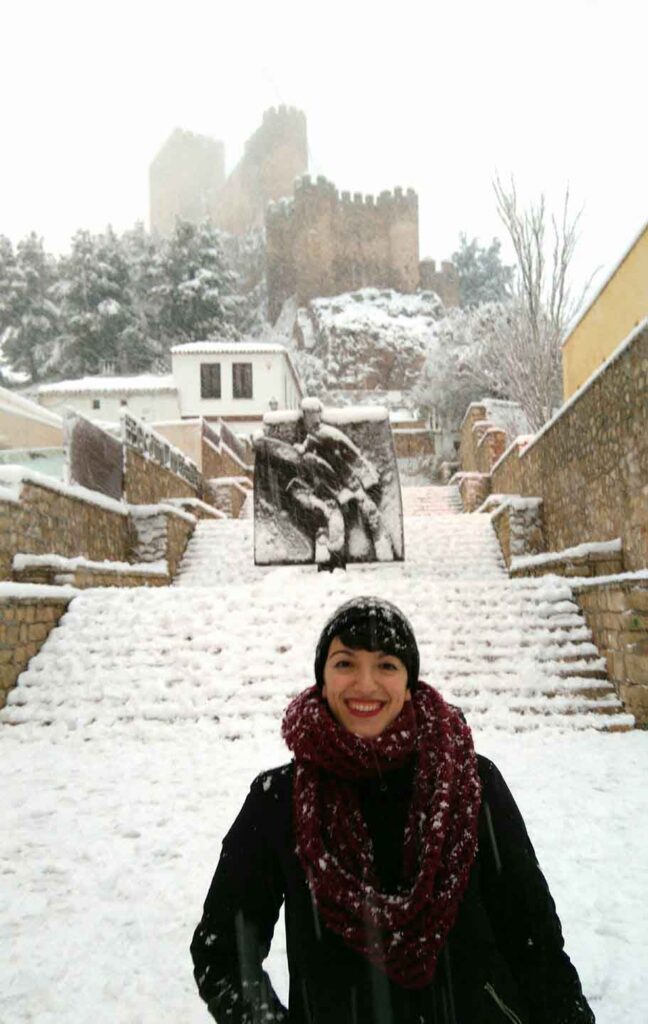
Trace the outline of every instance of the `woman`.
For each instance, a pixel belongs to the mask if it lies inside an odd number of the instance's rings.
[[[419,679],[419,651],[409,622],[393,604],[373,598],[360,598],[343,605],[326,623],[315,654],[315,685],[293,700],[286,713],[281,731],[295,760],[258,777],[224,843],[220,859],[191,948],[199,991],[217,1022],[235,1024],[288,1021],[299,1024],[594,1024],[576,972],[564,950],[559,919],[518,810],[496,766],[474,752],[471,734],[460,712]],[[290,988],[289,1011],[281,1005],[262,966],[284,900]]]

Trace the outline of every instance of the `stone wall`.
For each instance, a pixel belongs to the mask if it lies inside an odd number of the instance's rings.
[[[589,541],[607,541],[618,537],[622,539],[626,570],[638,570],[648,566],[648,326],[633,334],[601,370],[544,429],[516,460],[512,453],[493,471],[492,492],[543,497],[544,523],[547,550],[557,551]]]
[[[477,471],[477,446],[479,438],[474,433],[475,424],[486,423],[486,406],[478,403],[472,403],[469,407],[460,426],[459,436],[460,440],[459,449],[459,458],[462,472],[471,473]]]
[[[180,508],[145,506],[132,508],[131,513],[135,536],[132,553],[136,562],[152,563],[164,560],[168,563],[170,577],[175,576],[188,541],[195,526],[196,516]]]
[[[528,438],[515,438],[491,470],[491,485],[493,494],[519,494],[522,479],[519,459],[522,452],[528,443]]]
[[[419,267],[420,285],[421,289],[435,292],[441,299],[446,308],[460,306],[460,293],[458,272],[454,264],[448,261],[441,261],[441,269],[437,271],[435,259],[425,259],[420,261]]]
[[[513,558],[537,554],[545,551],[545,543],[541,499],[533,498],[514,498],[504,503],[490,518],[499,542],[506,565],[510,566]]]
[[[210,502],[229,517],[238,518],[251,489],[247,478],[217,478],[206,481],[208,489]]]
[[[453,476],[450,482],[457,485],[462,501],[464,511],[468,513],[476,511],[484,502],[489,495],[490,485],[489,476],[476,472],[465,472],[461,471]]]
[[[393,194],[384,191],[377,197],[338,192],[334,185],[321,176],[314,182],[305,175],[296,183],[292,202],[283,201],[269,206],[266,212],[267,283],[270,319],[274,321],[286,299],[295,294],[300,307],[313,298],[334,295],[368,286],[387,287],[406,293],[416,291],[419,283],[418,197],[413,190],[395,189]]]
[[[588,584],[573,587],[573,593],[583,611],[595,643],[606,659],[609,676],[627,710],[634,714],[638,725],[648,726],[648,582],[619,581],[615,583]]]
[[[11,500],[0,498],[0,578],[11,579],[13,558],[16,553],[35,554],[54,553],[68,557],[83,556],[89,559],[127,561],[132,537],[127,510],[120,511],[116,502],[112,507],[90,501],[86,501],[56,489],[47,482],[39,483],[26,479],[20,486],[20,498]]]
[[[393,429],[393,436],[395,453],[397,458],[404,458],[420,456],[434,455],[435,451],[434,436],[428,428],[398,429]]]
[[[487,425],[482,421],[478,421],[473,428],[477,438],[476,455],[477,471],[486,474],[490,474],[493,467],[504,453],[506,446],[506,433],[503,429]]]
[[[124,452],[124,497],[127,502],[133,504],[154,504],[172,497],[200,497],[200,489],[191,485],[171,471],[127,447]]]
[[[5,706],[7,694],[14,686],[19,675],[26,667],[30,659],[37,653],[52,629],[56,626],[69,604],[70,595],[62,595],[43,598],[0,597],[0,708]]]

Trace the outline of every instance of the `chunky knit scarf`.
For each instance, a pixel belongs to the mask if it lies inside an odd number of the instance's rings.
[[[422,682],[389,728],[374,739],[359,738],[336,721],[317,687],[309,688],[289,704],[281,731],[296,760],[293,793],[297,851],[318,909],[328,927],[343,938],[350,947],[381,968],[392,980],[406,988],[422,988],[433,978],[438,957],[456,917],[476,851],[481,788],[470,730],[459,713],[432,687]],[[414,783],[404,837],[403,861],[404,883],[394,895],[382,892],[373,859],[370,836],[361,811],[356,781],[385,774],[416,754]]]

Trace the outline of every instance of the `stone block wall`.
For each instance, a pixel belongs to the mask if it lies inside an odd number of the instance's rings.
[[[492,516],[491,521],[499,542],[506,565],[510,566],[512,558],[537,554],[545,550],[545,544],[542,511],[542,500],[530,498],[528,499],[514,499],[509,503],[504,503]]]
[[[195,518],[192,522],[187,516],[171,515],[167,517],[167,533],[166,558],[169,568],[169,573],[172,579],[177,574],[185,549],[195,526]]]
[[[132,504],[154,504],[172,497],[200,497],[199,489],[168,469],[147,458],[127,446],[124,451],[124,500]]]
[[[634,715],[638,725],[648,726],[648,583],[639,583],[635,581],[620,581],[615,583],[588,584],[574,587],[573,592],[583,612],[596,644],[606,658],[608,673],[625,707]]]
[[[428,428],[397,429],[393,429],[393,437],[395,453],[397,458],[406,458],[420,456],[434,455],[435,451],[434,436]]]
[[[68,557],[83,556],[89,559],[127,561],[132,537],[127,510],[118,511],[117,502],[114,509],[82,500],[43,484],[26,480],[22,485],[19,501],[0,499],[0,578],[11,579],[13,555],[17,553],[40,554],[54,553]]]
[[[238,518],[250,491],[246,478],[235,479],[231,478],[217,478],[208,480],[209,498],[210,502],[217,508],[231,518]]]
[[[588,541],[605,541],[620,537],[623,542],[625,568],[630,571],[648,566],[648,327],[636,332],[602,370],[538,436],[521,455],[519,461],[520,479],[519,494],[542,496],[544,503],[545,530],[548,550],[556,551]],[[495,471],[492,488],[500,492],[503,481]]]
[[[639,570],[648,566],[648,327],[640,326],[598,372],[519,454],[513,446],[492,470],[490,485],[492,493],[542,498],[546,550],[556,552],[585,543],[622,539],[625,571]],[[476,403],[470,406],[461,428],[461,469],[470,472],[478,468],[475,439],[485,407]]]
[[[59,597],[37,598],[0,597],[0,707],[4,707],[8,693],[14,686],[18,677],[38,651],[51,631],[57,624],[69,605],[70,597],[63,594]]]
[[[469,407],[460,426],[460,432],[459,459],[462,471],[468,473],[477,471],[476,436],[473,431],[475,424],[486,421],[486,406],[478,403],[472,403]]]
[[[133,561],[147,563],[166,560],[171,578],[175,575],[190,536],[195,526],[196,518],[182,509],[145,507],[132,509],[132,518],[135,536],[132,552]]]
[[[233,452],[223,443],[217,446],[211,438],[203,438],[202,445],[202,471],[205,479],[211,479],[217,477],[227,477],[246,476],[251,480],[253,476],[253,469],[239,459],[237,454]]]
[[[481,506],[488,496],[490,491],[490,479],[487,475],[476,472],[460,472],[451,479],[451,483],[457,483],[462,502],[464,511],[469,513],[475,511]]]
[[[474,425],[473,430],[477,438],[476,454],[477,471],[486,474],[490,474],[493,467],[504,453],[507,441],[505,430],[486,424],[482,421]]]
[[[491,470],[491,488],[493,494],[521,494],[522,480],[522,473],[520,463],[520,455],[525,445],[520,439],[517,438],[511,441],[507,450]]]

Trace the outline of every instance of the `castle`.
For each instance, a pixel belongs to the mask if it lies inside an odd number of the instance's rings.
[[[324,297],[368,286],[391,288],[407,294],[422,289],[435,291],[447,307],[459,304],[458,276],[452,263],[443,262],[438,272],[434,260],[419,261],[418,197],[412,189],[381,193],[377,198],[339,191],[322,176],[313,182],[307,174],[308,156],[305,114],[295,108],[281,107],[264,112],[262,124],[246,143],[244,154],[233,172],[225,178],[223,142],[176,129],[159,152],[150,168],[150,229],[166,236],[171,232],[177,217],[194,222],[209,218],[220,229],[239,237],[265,224],[267,289],[270,321],[275,321],[285,300],[294,295],[301,306],[314,297]]]
[[[263,224],[267,203],[289,194],[295,178],[308,170],[308,156],[305,114],[294,108],[281,106],[266,111],[260,126],[246,142],[243,156],[230,175],[225,176],[225,148],[223,142],[176,128],[155,157],[150,168],[150,230],[164,236],[171,234],[177,217],[195,223],[208,218],[225,232],[240,236]]]

